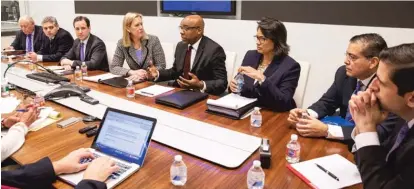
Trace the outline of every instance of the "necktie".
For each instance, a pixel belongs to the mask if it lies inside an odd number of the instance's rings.
[[[184,63],[183,71],[183,75],[185,79],[190,79],[189,75],[188,73],[190,72],[191,56],[191,52],[193,47],[191,46],[190,45],[186,52]]]
[[[362,88],[364,85],[361,81],[358,81],[355,89],[353,93],[353,94],[357,94]],[[345,118],[345,120],[349,121],[353,123],[355,122],[352,120],[352,116],[349,111],[349,107],[348,106],[347,112]]]
[[[84,44],[85,43],[81,42],[80,47],[80,60],[83,61],[85,60],[84,49]]]
[[[395,142],[391,149],[388,153],[386,157],[386,161],[388,161],[389,156],[401,143],[405,137],[409,130],[408,123],[404,124],[406,125],[403,125],[399,132]]]
[[[28,43],[26,51],[29,52],[33,52],[32,45],[32,36],[33,35],[29,34],[28,33],[27,38]]]

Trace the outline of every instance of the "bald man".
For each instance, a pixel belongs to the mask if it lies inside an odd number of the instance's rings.
[[[15,39],[12,43],[7,49],[12,50],[10,49],[19,50],[26,50],[26,52],[36,52],[40,50],[42,45],[42,37],[43,33],[42,28],[41,26],[37,26],[32,18],[28,16],[21,16],[18,22],[21,29],[21,30],[17,32]]]
[[[153,66],[149,68],[147,77],[156,81],[160,81],[173,80],[172,85],[183,88],[197,90],[215,95],[220,95],[226,90],[228,82],[227,81],[227,74],[225,64],[226,55],[222,47],[211,39],[203,35],[204,33],[204,22],[202,17],[198,15],[191,15],[184,18],[181,22],[179,28],[182,40],[182,41],[177,44],[175,52],[175,60],[172,68],[164,70],[157,70],[157,68]]]

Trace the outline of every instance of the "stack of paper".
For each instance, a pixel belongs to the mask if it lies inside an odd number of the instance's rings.
[[[55,111],[54,110],[52,107],[46,107],[42,109],[41,109],[38,119],[29,126],[29,131],[36,131],[49,125],[61,119],[60,113]]]
[[[136,90],[135,93],[138,94],[145,96],[152,97],[168,92],[174,89],[173,87],[168,87],[160,85],[153,85],[142,89]]]
[[[111,73],[105,73],[107,74],[103,74],[94,76],[87,77],[83,77],[83,80],[90,81],[98,83],[100,80],[104,80],[116,77],[120,77],[120,75],[115,75]]]
[[[220,115],[234,119],[242,119],[246,117],[252,110],[256,103],[257,99],[248,98],[232,93],[229,94],[221,98],[216,100],[210,99],[207,100],[207,104],[208,108],[207,112],[216,114]]]
[[[288,168],[295,174],[310,186],[313,188],[325,189],[340,188],[350,186],[356,184],[361,183],[361,177],[357,168],[355,164],[352,163],[343,157],[337,154],[327,156],[306,161],[294,164],[287,165]],[[339,179],[339,182],[327,173],[321,170],[316,164],[317,164],[329,171]]]

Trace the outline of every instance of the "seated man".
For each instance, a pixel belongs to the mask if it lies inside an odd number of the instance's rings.
[[[414,163],[413,163],[414,151],[414,112],[414,43],[392,47],[381,52],[379,67],[377,73],[377,77],[371,85],[369,90],[365,91],[353,96],[349,102],[350,112],[356,125],[352,135],[355,141],[355,145],[356,149],[355,158],[362,180],[365,189],[410,189],[414,188]],[[392,112],[404,119],[401,123],[396,123],[393,132],[384,142],[380,144],[380,139],[376,131],[376,125],[382,122],[387,116],[388,112]]]
[[[43,32],[45,35],[43,36],[42,45],[41,49],[37,53],[33,52],[29,53],[29,57],[31,61],[55,62],[60,60],[64,54],[69,51],[73,44],[73,38],[70,33],[62,28],[60,28],[56,18],[52,17],[53,16],[49,16],[44,18],[42,22]]]
[[[18,22],[21,29],[21,30],[17,32],[16,36],[10,47],[6,48],[6,49],[10,50],[14,49],[15,50],[26,50],[26,52],[38,52],[40,49],[42,44],[43,34],[42,28],[41,26],[37,26],[32,18],[32,17],[27,16],[23,16],[21,17],[20,17]]]
[[[227,74],[225,64],[226,55],[222,47],[211,39],[203,35],[204,31],[204,22],[202,17],[198,15],[191,15],[184,18],[179,25],[182,42],[178,42],[175,52],[175,60],[172,68],[164,70],[157,70],[156,66],[151,66],[146,78],[153,79],[156,81],[175,80],[174,85],[182,87],[182,88],[198,90],[215,95],[219,95],[225,91],[227,87]]]
[[[300,113],[307,110],[297,109],[291,110],[288,120],[291,124],[295,126],[300,135],[307,137],[324,137],[343,140],[350,140],[350,138],[353,127],[344,127],[325,124],[318,119],[333,115],[339,107],[341,117],[351,121],[351,117],[348,111],[348,102],[352,94],[355,94],[359,91],[364,91],[370,84],[374,78],[379,62],[379,53],[388,46],[383,38],[377,34],[361,34],[351,38],[350,43],[346,52],[345,62],[345,66],[341,66],[336,72],[334,82],[325,94],[321,98],[321,99],[309,107],[307,111],[310,115],[307,119],[299,120]],[[386,122],[382,123],[378,129],[381,135],[386,135],[391,130],[390,126],[398,119],[396,116],[391,116]],[[297,124],[299,122],[302,124]]]
[[[79,16],[74,19],[73,23],[75,30],[75,32],[78,38],[74,42],[72,48],[62,57],[61,64],[67,70],[76,68],[76,66],[81,66],[83,61],[87,66],[88,70],[98,70],[109,71],[108,61],[105,44],[101,39],[94,35],[90,33],[90,21],[87,17]]]
[[[8,132],[5,136],[1,138],[1,160],[2,162],[11,155],[15,152],[24,144],[25,140],[25,136],[28,131],[28,127],[38,118],[39,112],[35,106],[34,108],[32,105],[22,106],[18,109],[24,109],[28,112],[17,112],[10,116],[2,120],[2,127],[9,128]]]
[[[52,183],[56,181],[56,175],[75,173],[87,169],[84,173],[83,180],[74,188],[83,189],[107,189],[106,185],[104,181],[114,172],[118,171],[119,167],[115,165],[115,161],[107,157],[100,157],[94,160],[90,163],[80,163],[80,160],[86,158],[94,158],[93,154],[86,149],[82,148],[72,152],[65,157],[57,161],[53,162],[47,157],[44,158],[35,163],[26,165],[19,169],[11,171],[1,171],[1,180],[2,186],[5,186],[21,188],[52,188]]]

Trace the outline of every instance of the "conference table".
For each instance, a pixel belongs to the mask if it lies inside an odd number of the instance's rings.
[[[199,188],[247,188],[246,180],[248,171],[253,161],[260,159],[258,150],[239,167],[235,169],[229,169],[164,145],[152,140],[143,165],[139,171],[135,173],[120,184],[115,188],[188,188],[192,189]],[[263,121],[261,128],[250,127],[250,119],[234,120],[204,112],[207,108],[206,99],[183,110],[173,108],[155,103],[155,98],[137,95],[133,98],[126,98],[126,90],[88,81],[76,81],[72,75],[68,75],[71,81],[81,86],[86,86],[94,90],[165,111],[232,130],[270,140],[271,154],[271,169],[264,169],[265,175],[265,188],[285,188],[300,189],[309,187],[286,167],[287,163],[285,159],[286,145],[290,139],[291,134],[298,134],[295,130],[291,128],[287,120],[288,112],[276,113],[265,109],[261,110]],[[62,158],[73,150],[90,147],[93,141],[93,137],[89,138],[77,131],[90,123],[79,122],[64,129],[57,127],[55,123],[37,131],[28,133],[24,145],[10,157],[21,165],[35,162],[47,156],[53,161]],[[338,154],[353,162],[353,156],[348,150],[345,144],[320,138],[309,138],[299,137],[301,148],[300,157],[302,161],[334,154]],[[187,183],[182,187],[173,186],[170,181],[170,167],[176,154],[182,155],[188,170]],[[84,114],[53,102],[49,101],[45,104],[62,113],[64,119],[71,117],[84,117]],[[57,188],[72,188],[74,187],[58,179],[53,185]],[[134,85],[137,90],[155,84],[152,82],[145,82]],[[103,71],[88,71],[89,76],[103,74]],[[13,94],[20,98],[24,95],[16,90]],[[41,63],[45,66],[57,65],[57,63]],[[361,183],[348,188],[362,188]],[[220,97],[210,95],[209,98],[216,99]],[[181,89],[175,89],[165,94],[172,93]],[[26,65],[17,65],[21,67],[29,67]]]

